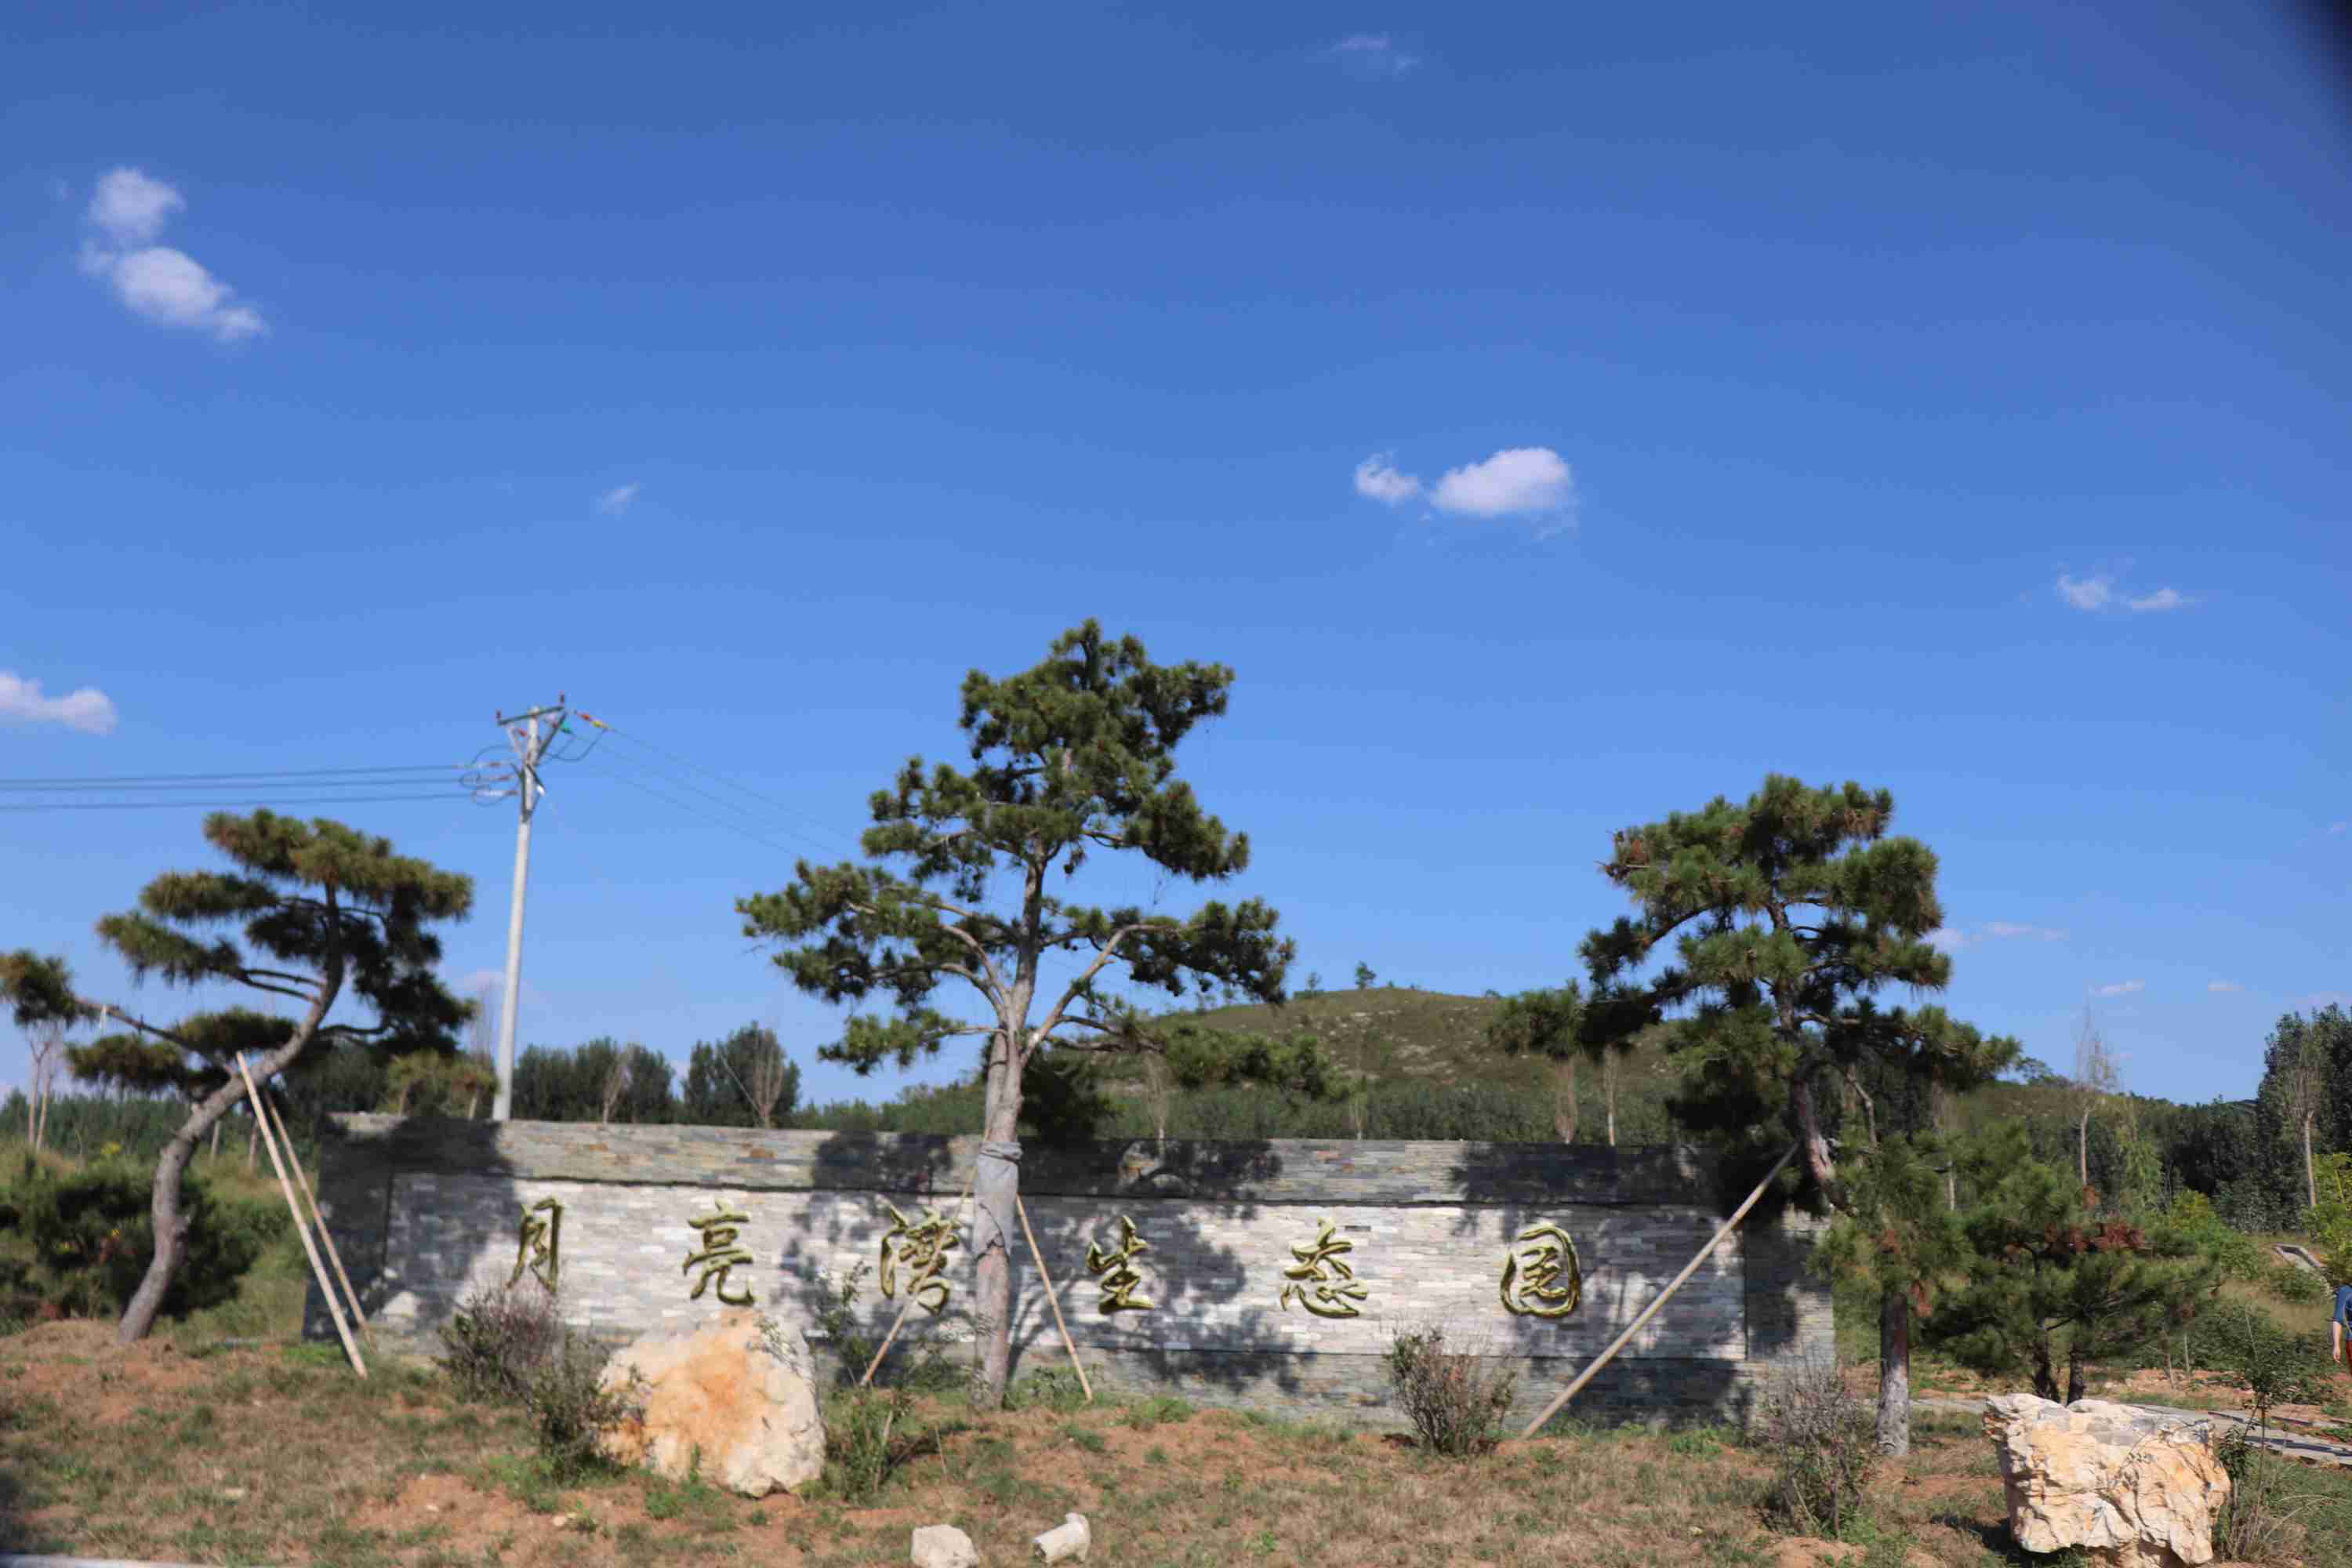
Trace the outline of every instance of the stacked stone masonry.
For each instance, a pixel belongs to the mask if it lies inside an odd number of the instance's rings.
[[[1382,1352],[1397,1328],[1427,1323],[1516,1366],[1527,1416],[1625,1326],[1706,1241],[1719,1221],[1707,1173],[1685,1151],[1526,1144],[1285,1141],[1029,1146],[1021,1163],[1023,1198],[1068,1323],[1097,1385],[1392,1424]],[[956,1215],[961,1245],[947,1253],[945,1310],[915,1309],[902,1338],[971,1337],[971,1203],[961,1203],[979,1141],[968,1138],[347,1117],[338,1118],[324,1155],[320,1199],[379,1339],[433,1354],[439,1328],[470,1291],[506,1284],[517,1269],[523,1212],[551,1198],[561,1205],[559,1295],[566,1321],[607,1341],[719,1312],[718,1287],[692,1300],[695,1219],[727,1211],[751,1263],[733,1268],[722,1287],[802,1324],[823,1353],[814,1310],[826,1285],[865,1267],[856,1306],[876,1339],[898,1310],[876,1287],[891,1213]],[[1794,1215],[1732,1236],[1570,1408],[1576,1418],[1671,1422],[1744,1419],[1757,1379],[1775,1367],[1832,1353],[1829,1293],[1807,1270],[1812,1226]],[[1581,1306],[1564,1319],[1512,1313],[1503,1304],[1502,1268],[1522,1230],[1549,1222],[1573,1237],[1584,1273]],[[1355,1317],[1322,1317],[1280,1300],[1286,1277],[1327,1223],[1363,1294]],[[1016,1227],[1015,1373],[1068,1364],[1036,1271]],[[1105,1311],[1106,1289],[1086,1267],[1089,1245],[1117,1250],[1124,1215],[1148,1247],[1132,1260],[1149,1310]],[[332,1333],[314,1287],[307,1331]]]

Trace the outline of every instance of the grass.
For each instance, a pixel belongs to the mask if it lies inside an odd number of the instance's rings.
[[[458,1401],[439,1373],[381,1363],[366,1383],[314,1356],[269,1348],[189,1356],[161,1342],[116,1352],[100,1324],[48,1324],[0,1343],[0,1550],[124,1558],[363,1568],[737,1563],[814,1568],[902,1562],[916,1524],[951,1521],[971,1533],[986,1561],[1021,1561],[1033,1536],[1075,1509],[1089,1518],[1102,1559],[1150,1568],[1345,1560],[1402,1568],[1476,1563],[1508,1568],[1566,1562],[1617,1568],[1663,1562],[1766,1566],[1779,1561],[1755,1507],[1769,1460],[1727,1428],[1667,1433],[1580,1428],[1467,1461],[1441,1460],[1386,1435],[1191,1406],[1174,1398],[981,1413],[949,1396],[919,1402],[944,1440],[898,1470],[867,1505],[821,1495],[747,1500],[703,1484],[628,1474],[563,1486],[530,1457],[529,1433],[512,1412]],[[1911,1460],[1878,1483],[1868,1522],[1849,1531],[1864,1562],[1899,1563],[1912,1551],[1954,1568],[2024,1562],[2007,1546],[2000,1481],[1974,1421],[1922,1415]],[[2352,1568],[2352,1479],[2297,1472],[2303,1559],[2316,1568]]]

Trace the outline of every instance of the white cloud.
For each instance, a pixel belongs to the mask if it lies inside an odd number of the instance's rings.
[[[170,217],[186,205],[174,188],[128,167],[113,170],[100,179],[86,216],[111,243],[86,240],[79,257],[84,271],[107,282],[128,310],[158,324],[207,331],[225,343],[263,335],[268,330],[261,315],[249,305],[230,303],[236,291],[184,251],[152,244]]]
[[[2064,929],[2045,928],[2035,925],[2001,921],[1990,921],[1983,929],[1983,935],[1992,939],[2022,938],[2044,941],[2064,941],[2069,933]]]
[[[1946,926],[1930,932],[1925,939],[1929,944],[1948,954],[1987,941],[2015,939],[2028,939],[2051,942],[2065,941],[2070,934],[2066,930],[2011,921],[1990,921],[1972,931]]]
[[[2167,611],[2188,607],[2193,601],[2169,586],[2158,589],[2153,594],[2128,599],[2126,603],[2130,610],[2140,613]]]
[[[640,492],[642,486],[636,482],[617,487],[604,493],[596,502],[597,510],[609,516],[618,516],[625,512]]]
[[[2236,993],[2243,991],[2244,987],[2238,983],[2223,980],[2216,980],[2209,983],[2207,989],[2210,993]]]
[[[1398,505],[1423,494],[1423,483],[1419,478],[1401,472],[1393,466],[1391,454],[1379,454],[1366,459],[1357,467],[1354,477],[1355,488],[1359,495],[1391,505]]]
[[[2093,611],[2105,607],[2112,598],[2114,587],[2113,579],[2105,575],[2078,580],[2062,573],[2057,581],[2057,593],[2071,605],[2079,610]]]
[[[1432,501],[1439,510],[1481,518],[1555,513],[1573,506],[1573,480],[1569,466],[1555,450],[1541,447],[1501,449],[1486,460],[1445,471],[1432,491]]]
[[[1343,38],[1328,52],[1354,74],[1372,79],[1390,79],[1402,77],[1422,63],[1421,58],[1400,48],[1391,36],[1384,34],[1355,34]]]
[[[2138,993],[2145,989],[2145,982],[2139,978],[2099,986],[2094,988],[2095,994],[2104,997],[2118,996]]]
[[[45,696],[38,681],[21,678],[10,671],[0,671],[0,720],[37,723],[52,722],[89,734],[107,734],[115,729],[119,717],[113,702],[102,692],[93,688],[82,688],[57,699]]]
[[[185,200],[176,189],[130,167],[113,169],[100,179],[88,212],[89,219],[119,247],[144,247],[158,237],[171,215],[186,207]]]

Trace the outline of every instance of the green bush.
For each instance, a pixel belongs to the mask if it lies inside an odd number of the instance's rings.
[[[2324,1307],[2332,1301],[2333,1291],[2326,1279],[2317,1273],[2293,1264],[2275,1262],[2264,1266],[2263,1282],[2272,1294],[2284,1302],[2301,1307]]]
[[[642,1415],[642,1395],[635,1377],[626,1389],[606,1389],[600,1380],[609,1355],[583,1338],[566,1331],[529,1376],[520,1401],[533,1426],[538,1450],[552,1477],[562,1484],[617,1467],[604,1452],[600,1442],[605,1433]]]
[[[0,1199],[0,1229],[23,1235],[32,1255],[6,1292],[13,1297],[34,1297],[70,1315],[101,1317],[121,1313],[143,1277],[153,1255],[152,1172],[119,1156],[70,1173],[54,1175],[26,1156],[16,1184]],[[173,1318],[224,1303],[236,1296],[242,1277],[289,1226],[282,1206],[216,1194],[203,1177],[191,1171],[183,1177],[181,1209],[189,1221],[186,1255],[162,1307]]]
[[[1391,1384],[1423,1447],[1456,1458],[1482,1452],[1494,1445],[1496,1429],[1513,1401],[1516,1381],[1513,1372],[1484,1356],[1446,1348],[1444,1328],[1433,1325],[1399,1331],[1392,1338],[1385,1356]]]
[[[1006,1390],[1005,1407],[1012,1410],[1044,1409],[1069,1415],[1088,1403],[1085,1389],[1074,1371],[1061,1367],[1046,1367],[1022,1375]]]
[[[551,1359],[564,1348],[565,1333],[553,1294],[533,1280],[512,1287],[481,1288],[467,1295],[438,1333],[446,1352],[441,1363],[464,1398],[522,1403]]]
[[[868,1335],[856,1308],[868,1266],[861,1263],[839,1277],[813,1272],[809,1277],[815,1290],[815,1324],[840,1362],[835,1377],[838,1387],[855,1388],[874,1359],[880,1342]],[[903,1387],[917,1393],[940,1394],[963,1387],[970,1374],[950,1359],[946,1343],[929,1337],[910,1341],[902,1334],[876,1372],[875,1384]]]
[[[1835,1537],[1859,1517],[1867,1482],[1876,1461],[1874,1412],[1869,1403],[1850,1393],[1834,1365],[1821,1363],[1780,1373],[1762,1392],[1755,1433],[1774,1464],[1774,1474],[1764,1499],[1765,1517],[1775,1526],[1806,1535]]]
[[[940,1429],[921,1424],[915,1415],[913,1395],[904,1387],[850,1389],[836,1397],[826,1419],[826,1491],[845,1500],[863,1503],[879,1496],[899,1468],[920,1454],[940,1448]]]

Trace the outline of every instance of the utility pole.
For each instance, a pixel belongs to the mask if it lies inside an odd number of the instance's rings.
[[[520,805],[497,1060],[497,1084],[490,1120],[501,1123],[510,1118],[514,1076],[514,1043],[519,1001],[521,952],[532,821],[537,803],[545,792],[539,767],[547,749],[562,731],[565,716],[564,697],[560,693],[558,703],[510,717],[499,715],[496,721],[506,730],[518,761],[513,764],[514,792]]]

